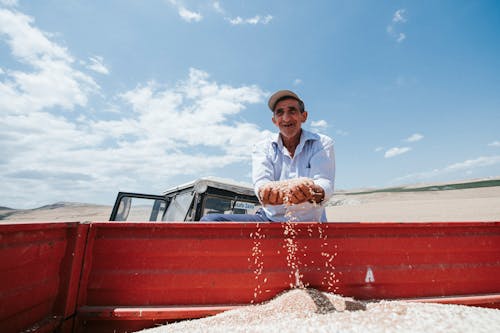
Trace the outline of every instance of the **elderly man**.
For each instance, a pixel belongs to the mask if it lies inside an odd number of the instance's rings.
[[[333,195],[335,171],[334,150],[333,140],[325,135],[317,134],[302,129],[302,125],[307,119],[308,113],[305,109],[304,103],[294,92],[287,90],[280,90],[273,94],[267,103],[273,113],[272,122],[279,128],[279,134],[256,144],[254,148],[252,160],[252,174],[255,191],[263,206],[255,215],[243,214],[214,214],[204,216],[201,221],[273,221],[277,222],[294,221],[313,221],[326,222],[326,216],[323,204]]]

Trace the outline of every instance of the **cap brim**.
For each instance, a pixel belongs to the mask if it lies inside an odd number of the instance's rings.
[[[273,112],[277,102],[282,99],[286,97],[292,98],[301,101],[301,100],[296,94],[289,90],[280,90],[275,93],[269,98],[268,105],[268,106],[272,112]]]

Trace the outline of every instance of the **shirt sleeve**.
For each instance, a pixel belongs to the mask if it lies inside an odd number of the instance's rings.
[[[316,184],[323,188],[325,192],[324,202],[328,201],[334,193],[335,167],[335,162],[334,145],[333,140],[329,139],[325,141],[327,142],[322,142],[321,147],[312,157],[310,161],[310,176]]]
[[[272,157],[269,151],[273,149],[272,143],[268,141],[264,141],[258,143],[254,145],[253,149],[252,158],[252,178],[255,192],[258,198],[259,196],[259,188],[263,185],[269,182],[274,180],[274,167],[272,161]]]

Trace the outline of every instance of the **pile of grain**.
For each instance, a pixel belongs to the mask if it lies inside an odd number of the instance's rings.
[[[398,332],[445,332],[450,333],[457,332],[500,332],[500,310],[454,305],[414,303],[395,301],[384,301],[373,303],[362,303],[349,298],[309,289],[294,289],[278,296],[269,302],[259,305],[252,305],[222,313],[208,318],[179,322],[141,331],[141,333],[186,332],[272,332],[280,333],[291,332]]]

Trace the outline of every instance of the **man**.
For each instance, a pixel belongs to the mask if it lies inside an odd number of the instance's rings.
[[[326,216],[323,204],[333,195],[335,171],[334,150],[333,140],[325,135],[317,134],[302,129],[302,125],[307,119],[308,113],[305,109],[304,103],[294,92],[287,90],[280,90],[273,94],[267,103],[273,113],[272,122],[279,128],[279,134],[255,145],[252,158],[252,175],[255,191],[263,206],[255,215],[243,214],[233,214],[229,215],[217,214],[206,215],[201,221],[273,221],[277,222],[294,221],[315,221],[326,222]]]

